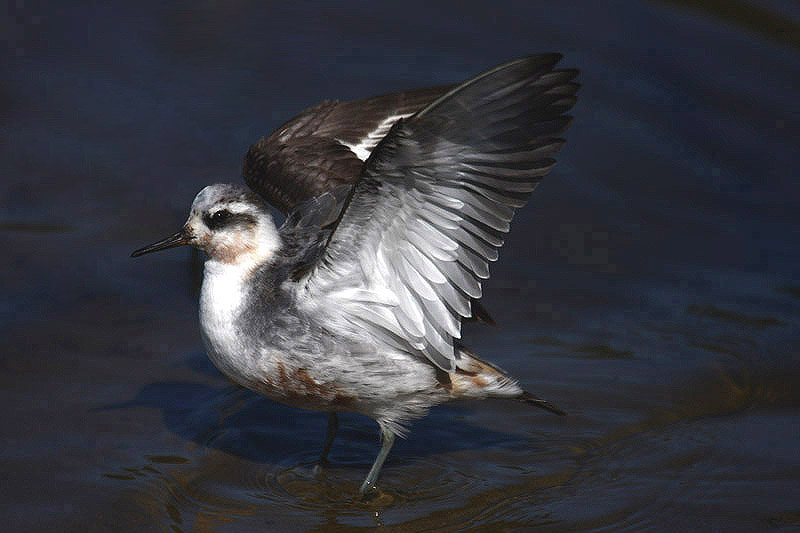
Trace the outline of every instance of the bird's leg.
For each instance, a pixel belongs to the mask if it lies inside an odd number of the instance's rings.
[[[381,470],[382,466],[392,447],[395,439],[395,434],[389,429],[381,425],[382,442],[380,451],[369,472],[365,480],[362,484],[359,490],[360,494],[365,494],[368,490],[374,486]]]
[[[338,429],[338,415],[334,412],[328,412],[328,423],[325,441],[318,463],[314,466],[313,471],[315,475],[321,474],[323,465],[327,464],[327,458]]]
[[[324,446],[319,461],[320,465],[327,463],[327,458],[338,429],[338,415],[334,412],[328,412],[328,424]]]

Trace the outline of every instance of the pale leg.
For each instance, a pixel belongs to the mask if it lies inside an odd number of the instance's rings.
[[[380,451],[369,472],[365,480],[358,491],[362,494],[374,486],[384,462],[390,451],[394,443],[395,435],[387,428],[381,426],[381,430],[382,442]]]

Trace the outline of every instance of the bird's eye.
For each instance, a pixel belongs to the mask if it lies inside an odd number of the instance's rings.
[[[229,218],[232,214],[228,211],[223,209],[216,212],[212,215],[212,220],[216,222],[220,222],[225,220]]]
[[[225,225],[232,217],[232,213],[226,209],[222,209],[204,217],[207,226],[212,229],[216,229],[221,227]]]

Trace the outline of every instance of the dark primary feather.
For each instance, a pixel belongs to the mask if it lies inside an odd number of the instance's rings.
[[[363,163],[346,144],[358,144],[387,118],[417,112],[451,87],[435,87],[341,103],[327,101],[305,111],[280,127],[268,137],[251,146],[244,159],[243,175],[247,185],[286,215],[298,204],[341,185],[354,183],[361,174]]]
[[[470,302],[481,296],[481,280],[489,277],[488,263],[495,260],[516,208],[523,206],[535,187],[556,161],[552,158],[565,142],[558,137],[571,121],[564,113],[576,103],[576,70],[553,70],[560,55],[540,55],[515,60],[480,75],[450,91],[413,116],[397,123],[371,154],[315,270],[309,275],[309,286],[319,291],[335,291],[338,285],[362,276],[361,287],[382,286],[394,294],[397,305],[366,305],[354,302],[351,319],[385,331],[385,341],[426,357],[443,370],[453,372],[457,366],[452,340],[460,336],[461,319],[472,314]],[[363,265],[381,265],[371,269]]]

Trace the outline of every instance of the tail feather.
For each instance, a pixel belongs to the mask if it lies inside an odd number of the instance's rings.
[[[551,412],[560,416],[566,416],[567,413],[551,404],[551,403],[547,401],[534,396],[529,393],[524,391],[518,399],[525,402],[547,410]]]
[[[460,343],[456,343],[457,353],[459,357],[456,362],[456,371],[448,376],[453,388],[454,397],[471,398],[487,398],[485,397],[516,399],[539,407],[561,416],[567,415],[566,413],[545,400],[534,396],[520,388],[517,382],[499,367],[480,358]]]

